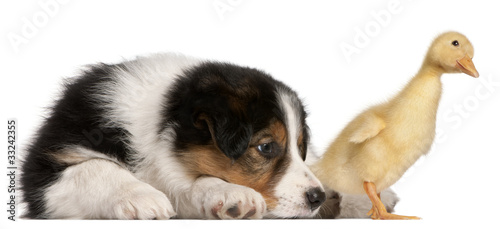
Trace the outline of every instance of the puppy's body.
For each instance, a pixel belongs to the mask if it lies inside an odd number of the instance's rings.
[[[260,71],[224,63],[208,62],[171,54],[162,54],[114,65],[95,65],[67,84],[63,95],[56,103],[29,149],[23,168],[22,181],[24,200],[28,205],[27,216],[33,218],[106,218],[129,219],[169,218],[175,215],[181,218],[251,218],[274,217],[313,217],[325,198],[322,186],[304,163],[308,140],[308,134],[304,109],[295,92],[283,84]]]

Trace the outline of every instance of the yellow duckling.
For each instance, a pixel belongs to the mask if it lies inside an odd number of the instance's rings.
[[[396,215],[388,213],[380,199],[380,192],[394,184],[417,159],[429,151],[435,135],[436,114],[441,95],[442,87],[440,76],[444,73],[455,73],[462,72],[477,78],[479,75],[472,61],[474,50],[468,39],[462,34],[455,32],[447,32],[437,37],[431,45],[420,69],[416,76],[395,96],[387,102],[372,107],[363,112],[348,124],[327,150],[323,156],[312,168],[323,184],[341,193],[358,194],[366,193],[372,202],[372,209],[367,213],[374,219],[420,219],[417,217]]]

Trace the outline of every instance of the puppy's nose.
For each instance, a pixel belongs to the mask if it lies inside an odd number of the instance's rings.
[[[318,187],[314,188],[313,188],[307,191],[306,194],[307,201],[312,211],[316,210],[317,208],[321,206],[321,204],[325,201],[326,197],[325,192],[324,192]]]

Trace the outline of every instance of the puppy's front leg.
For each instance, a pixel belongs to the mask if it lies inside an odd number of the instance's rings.
[[[175,213],[170,202],[164,193],[141,181],[134,177],[132,173],[113,162],[101,159],[92,159],[69,167],[64,170],[61,175],[55,183],[49,187],[44,195],[47,217],[60,219],[65,218],[89,219],[93,218],[106,219],[167,219],[175,215]]]
[[[258,219],[262,218],[266,211],[266,203],[261,194],[250,188],[235,184],[228,183],[218,178],[212,177],[200,177],[194,182],[189,194],[193,208],[191,212],[199,216],[195,218],[216,219],[239,219],[243,218],[254,219]]]

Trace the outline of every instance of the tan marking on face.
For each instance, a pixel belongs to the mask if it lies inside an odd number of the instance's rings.
[[[303,144],[304,138],[303,132],[301,131],[299,135],[297,143],[300,150],[300,148],[301,148]]]
[[[227,157],[213,145],[201,146],[193,146],[184,152],[180,153],[181,159],[188,167],[194,176],[202,176],[207,175],[220,178],[228,182],[245,186],[253,189],[260,193],[265,199],[268,209],[272,209],[276,206],[279,197],[274,194],[274,188],[285,171],[289,163],[290,159],[286,152],[280,152],[277,157],[270,158],[266,158],[257,150],[257,146],[264,143],[277,142],[281,151],[286,150],[287,144],[287,133],[283,124],[279,121],[273,120],[269,126],[255,134],[250,141],[249,147],[243,155],[237,160],[232,163],[231,159]]]
[[[306,155],[306,147],[304,141],[304,133],[301,131],[298,138],[297,145],[300,151],[300,154],[303,159],[305,159]]]

